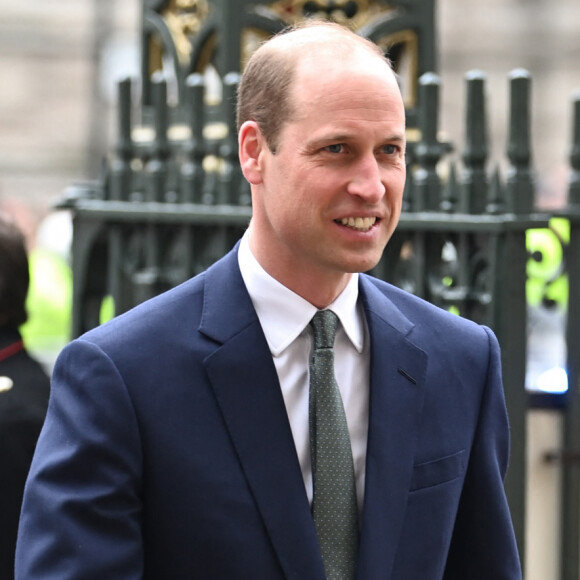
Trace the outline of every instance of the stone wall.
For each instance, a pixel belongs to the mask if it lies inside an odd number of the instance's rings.
[[[137,29],[139,25],[139,9],[136,0],[117,2],[106,0],[64,0],[13,2],[0,0],[0,73],[2,77],[0,95],[0,204],[13,206],[25,204],[33,211],[27,218],[34,221],[42,216],[72,181],[96,175],[99,160],[112,133],[110,126],[112,108],[106,97],[112,82],[112,73],[137,70]],[[116,50],[116,70],[97,70],[93,65],[97,52],[101,62],[105,62],[112,49]]]

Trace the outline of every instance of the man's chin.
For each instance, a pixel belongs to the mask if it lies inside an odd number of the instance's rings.
[[[382,252],[378,257],[376,256],[358,257],[344,262],[342,266],[342,271],[351,274],[368,272],[377,266],[382,256]]]

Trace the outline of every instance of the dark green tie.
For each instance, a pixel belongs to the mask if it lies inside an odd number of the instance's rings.
[[[334,342],[338,321],[337,316],[330,310],[317,311],[310,324],[313,328],[314,342],[310,370],[310,385],[309,408],[310,438],[313,481],[313,496],[312,511],[321,552],[328,580],[353,580],[356,575],[358,544],[357,502],[352,452],[344,408],[334,373]]]

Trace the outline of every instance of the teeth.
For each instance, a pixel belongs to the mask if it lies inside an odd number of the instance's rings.
[[[367,231],[374,225],[376,221],[376,217],[350,217],[348,218],[343,218],[339,221],[342,225],[361,231]]]

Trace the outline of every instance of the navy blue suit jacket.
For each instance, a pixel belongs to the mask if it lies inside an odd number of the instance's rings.
[[[258,319],[240,275],[235,249],[203,274],[88,333],[64,348],[55,367],[49,410],[27,483],[17,551],[17,579],[24,580],[107,579],[324,580],[324,574],[311,514],[275,367]],[[450,314],[378,280],[362,274],[359,286],[372,341],[369,430],[358,580],[511,580],[520,578],[520,568],[502,482],[508,459],[508,428],[501,381],[498,343],[489,330]]]

